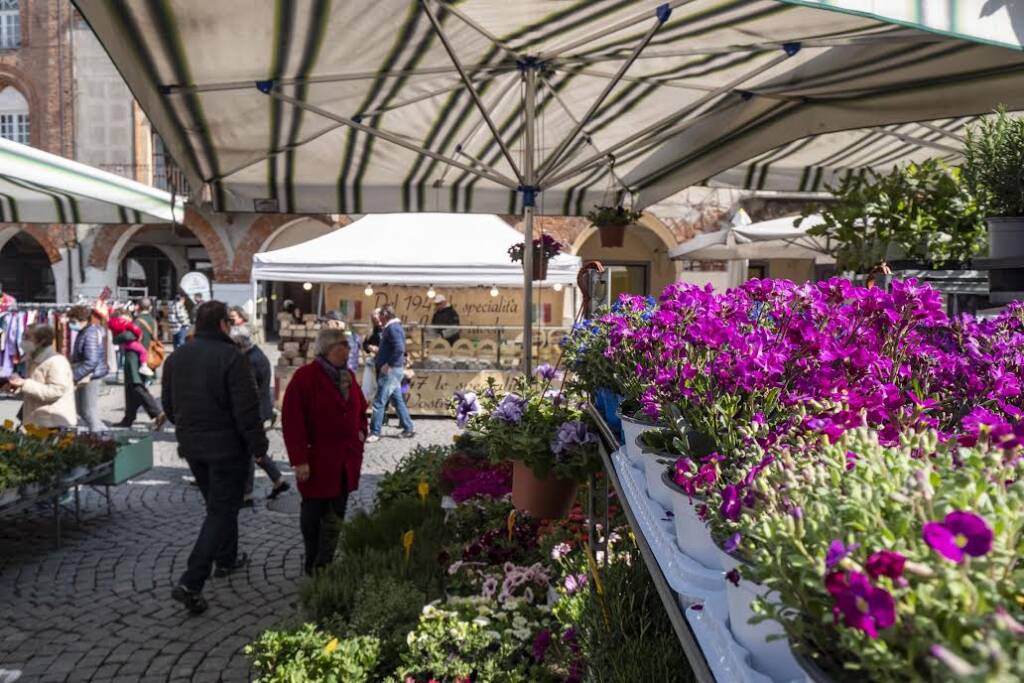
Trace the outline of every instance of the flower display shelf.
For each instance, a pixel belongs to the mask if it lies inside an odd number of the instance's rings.
[[[722,571],[709,569],[682,553],[676,543],[672,513],[647,495],[647,479],[644,471],[634,466],[602,417],[591,407],[590,412],[597,423],[602,437],[602,453],[606,468],[651,574],[662,595],[664,605],[675,626],[680,618],[685,622],[685,629],[675,628],[685,653],[699,680],[725,683],[813,683],[812,678],[774,679],[752,667],[750,653],[737,642],[730,631],[725,596],[725,579]]]

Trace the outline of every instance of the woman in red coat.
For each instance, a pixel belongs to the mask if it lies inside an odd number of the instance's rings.
[[[339,329],[322,329],[316,340],[317,357],[295,372],[285,392],[282,410],[282,431],[289,459],[294,469],[301,498],[300,526],[305,546],[305,571],[307,575],[330,562],[336,542],[324,537],[324,519],[332,510],[340,519],[344,519],[348,495],[358,487],[364,444],[367,433],[366,401],[353,373],[347,367],[350,347],[345,332]]]

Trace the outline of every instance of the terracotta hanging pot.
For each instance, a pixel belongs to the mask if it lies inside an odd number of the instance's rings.
[[[533,270],[532,276],[532,280],[537,281],[542,281],[547,279],[548,262],[544,257],[544,252],[542,247],[534,247],[533,260],[532,266]]]
[[[577,486],[575,481],[550,477],[539,479],[531,469],[520,461],[515,461],[513,467],[512,501],[517,510],[528,513],[532,516],[541,519],[565,518],[569,513],[575,498]]]
[[[626,224],[618,224],[616,225],[604,225],[598,226],[601,247],[612,248],[618,248],[623,246],[626,227]]]

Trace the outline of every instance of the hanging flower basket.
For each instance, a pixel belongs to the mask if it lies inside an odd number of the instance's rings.
[[[641,217],[642,212],[630,210],[623,207],[597,206],[588,213],[587,217],[594,226],[598,228],[601,246],[608,248],[618,248],[623,246],[626,227],[636,222]]]
[[[533,240],[533,249],[532,280],[537,281],[546,280],[548,261],[562,252],[563,245],[549,235],[544,235],[540,238]],[[525,242],[520,242],[509,248],[508,253],[512,262],[524,262]]]
[[[571,509],[575,497],[577,486],[575,481],[568,479],[562,479],[549,476],[542,479],[537,477],[529,466],[520,461],[515,461],[513,465],[512,502],[516,509],[541,519],[553,519],[566,517]]]

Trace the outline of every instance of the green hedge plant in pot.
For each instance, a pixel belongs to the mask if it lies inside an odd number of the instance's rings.
[[[618,248],[623,246],[626,227],[638,221],[643,213],[639,211],[635,211],[619,206],[615,207],[605,206],[595,206],[587,215],[588,220],[598,229],[601,247]]]
[[[498,390],[493,380],[481,395],[479,413],[469,420],[466,430],[478,434],[482,443],[487,443],[492,462],[513,461],[513,480],[512,501],[516,508],[539,518],[559,518],[567,515],[574,499],[577,486],[600,467],[596,433],[578,407],[579,401],[557,391],[545,390],[545,385],[535,378],[517,378],[508,392]]]
[[[1002,108],[969,129],[965,139],[963,173],[967,185],[978,198],[987,217],[990,258],[1024,257],[1024,119],[1011,116]]]

